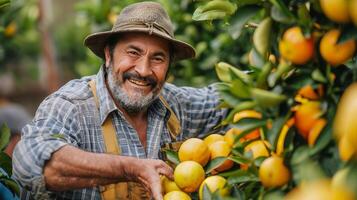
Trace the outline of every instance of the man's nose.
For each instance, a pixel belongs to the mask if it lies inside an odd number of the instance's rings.
[[[136,65],[135,69],[138,74],[143,77],[148,77],[146,76],[152,75],[152,72],[150,64],[150,59],[148,57],[144,57],[139,60],[139,61]]]

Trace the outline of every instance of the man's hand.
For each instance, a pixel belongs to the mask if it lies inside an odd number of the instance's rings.
[[[151,192],[152,195],[155,200],[163,200],[161,189],[161,184],[160,175],[164,175],[170,179],[173,179],[173,172],[172,168],[163,161],[159,160],[149,159],[141,159],[129,157],[126,157],[127,160],[123,163],[124,169],[123,167],[125,177],[130,181],[140,182],[147,190]]]

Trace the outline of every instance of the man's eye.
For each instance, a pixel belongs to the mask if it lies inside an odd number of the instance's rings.
[[[140,54],[138,52],[134,51],[128,51],[129,56],[130,55],[137,56]]]
[[[155,57],[152,59],[156,62],[163,62],[165,60],[161,57]]]

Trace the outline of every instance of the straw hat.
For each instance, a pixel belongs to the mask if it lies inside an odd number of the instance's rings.
[[[108,40],[111,36],[116,35],[121,33],[132,32],[143,32],[163,38],[167,40],[171,43],[174,53],[173,57],[175,61],[191,58],[195,57],[195,51],[193,47],[186,43],[178,40],[174,38],[173,27],[172,23],[167,13],[159,3],[151,2],[141,2],[132,4],[126,7],[122,10],[113,26],[112,30],[103,32],[94,33],[86,37],[84,44],[93,52],[98,56],[104,59],[104,48]]]

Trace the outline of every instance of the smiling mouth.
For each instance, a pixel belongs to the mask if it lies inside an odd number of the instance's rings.
[[[144,87],[151,86],[151,84],[145,81],[138,80],[134,79],[128,79],[129,82],[134,84],[140,86]]]

